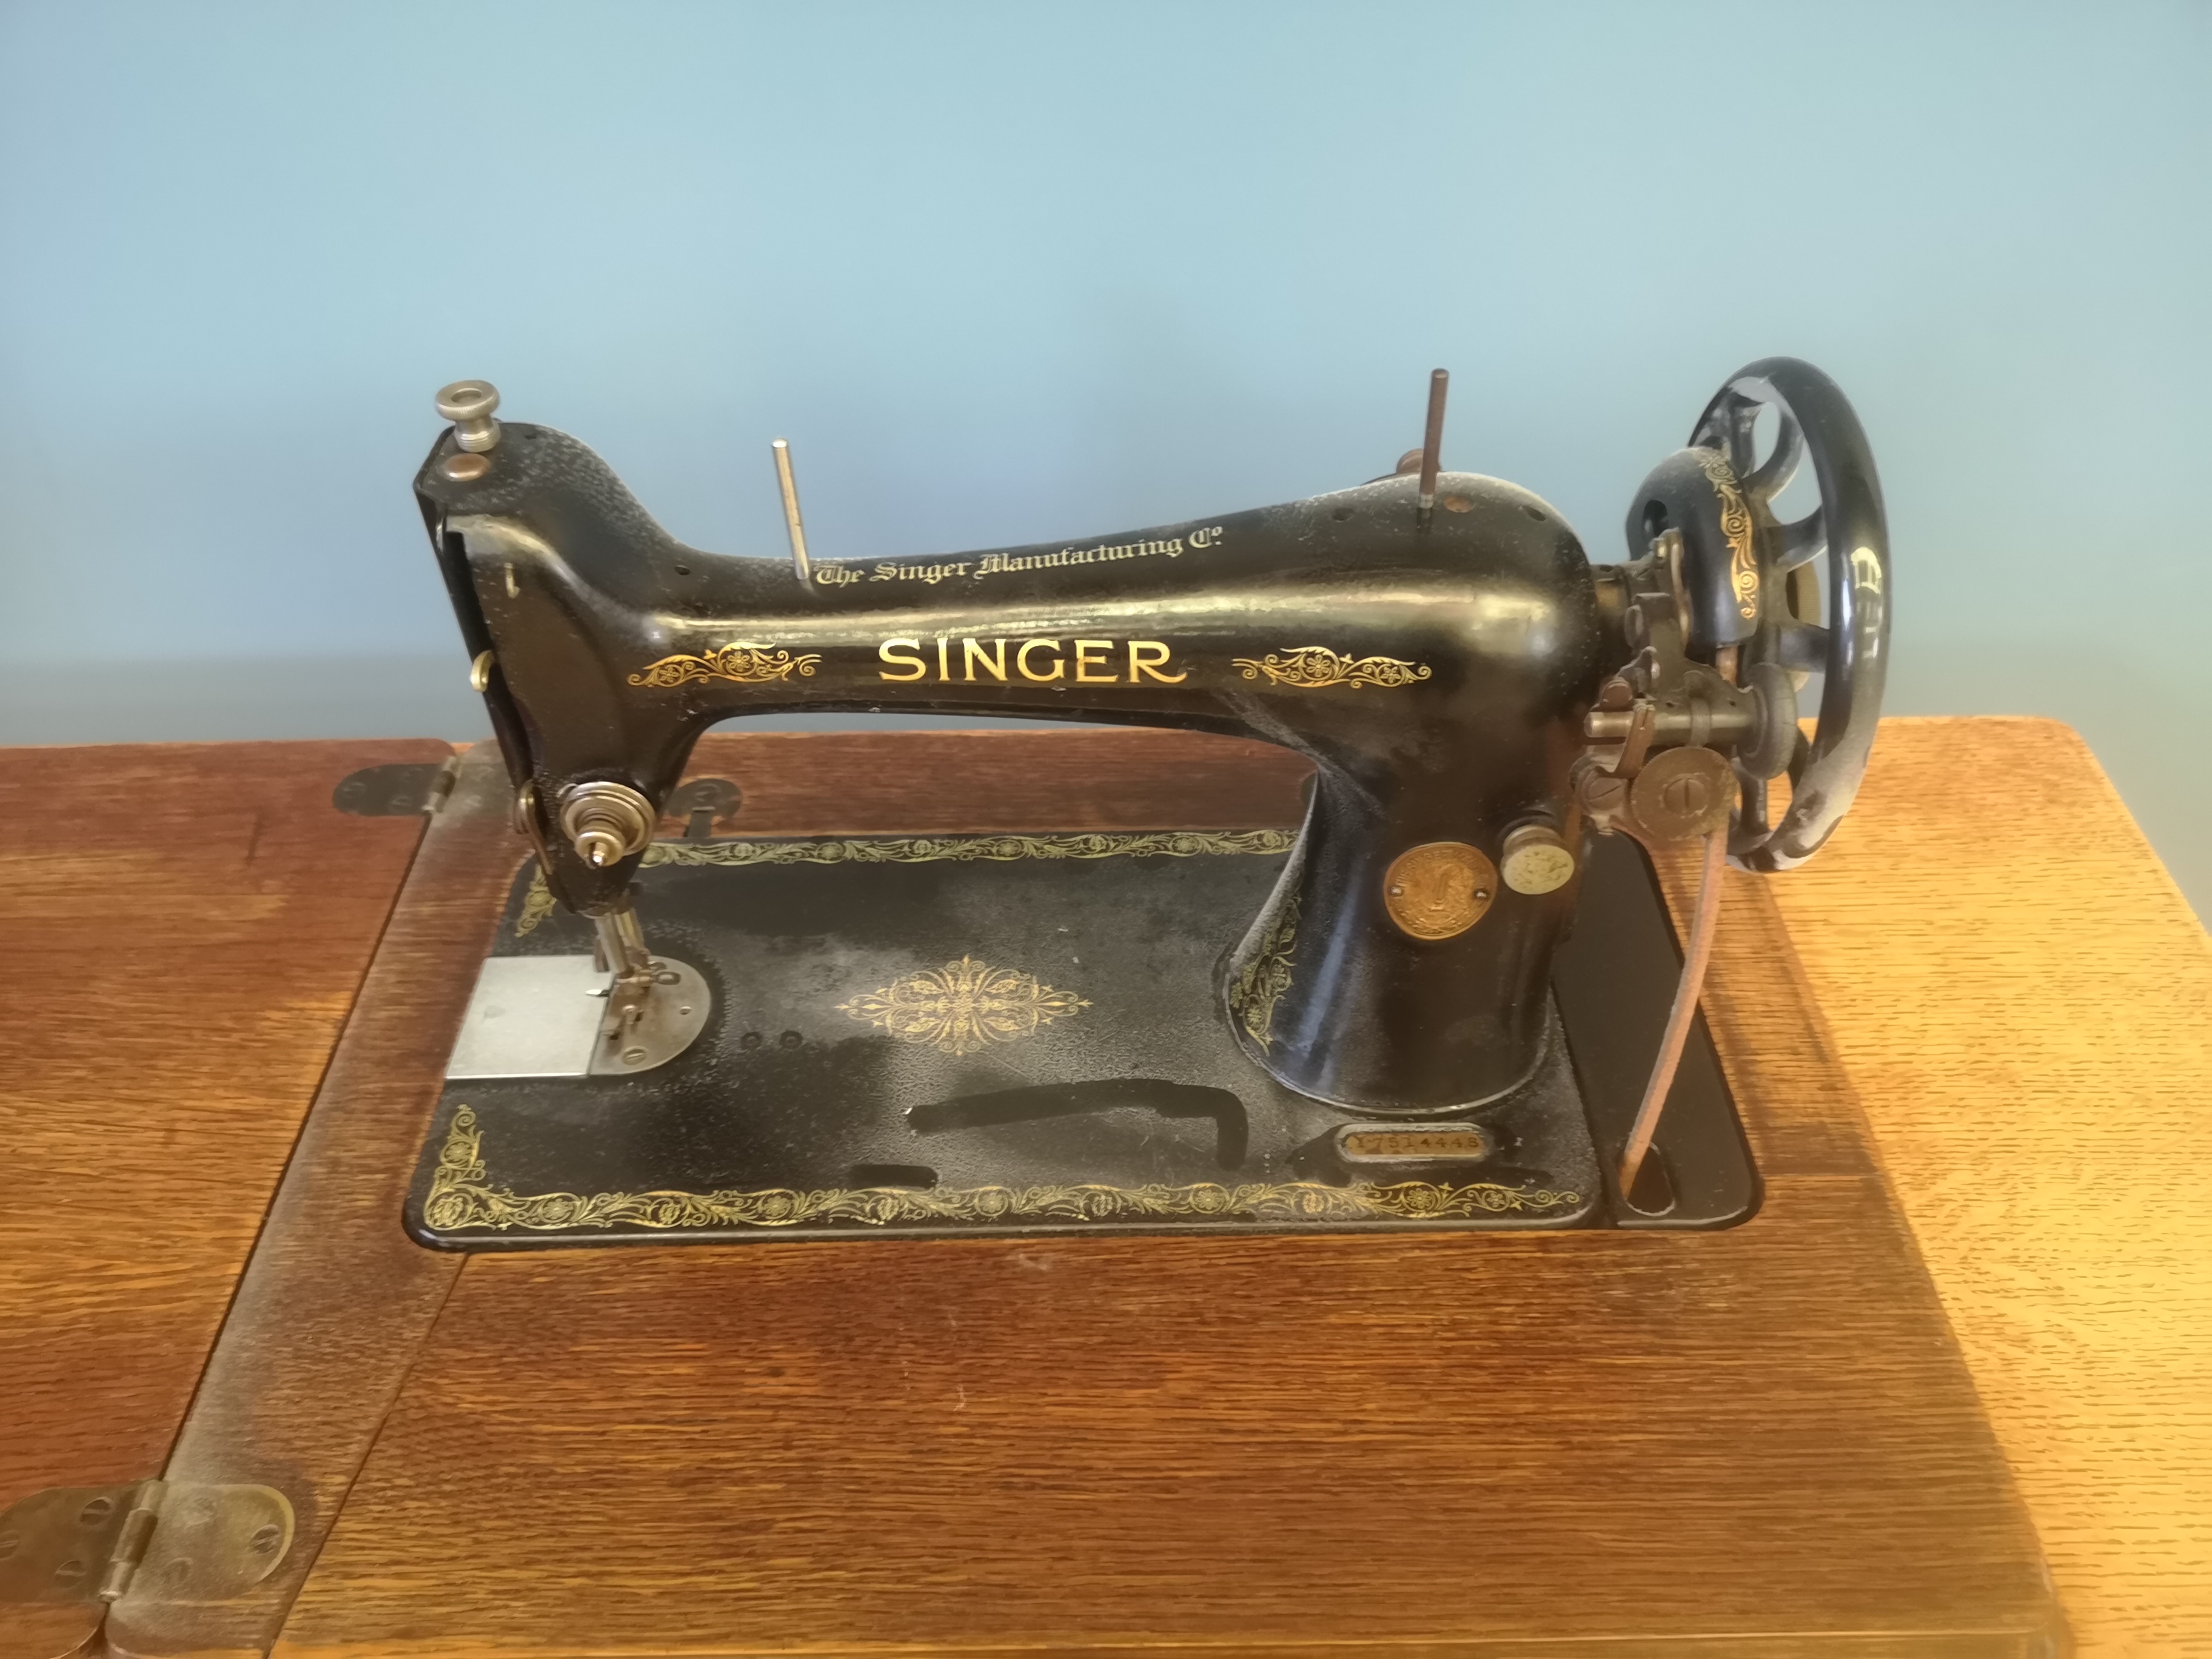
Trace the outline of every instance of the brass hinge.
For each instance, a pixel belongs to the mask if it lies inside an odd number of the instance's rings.
[[[125,1486],[92,1488],[52,1488],[22,1498],[0,1515],[0,1602],[107,1603],[121,1598],[143,1576],[162,1600],[227,1601],[268,1575],[289,1551],[294,1531],[293,1509],[284,1495],[266,1486],[173,1483],[151,1479]]]

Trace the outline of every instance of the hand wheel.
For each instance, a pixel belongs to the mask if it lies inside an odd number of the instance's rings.
[[[1880,485],[1863,429],[1844,394],[1825,374],[1802,361],[1778,356],[1753,362],[1730,378],[1699,416],[1686,450],[1661,465],[1639,492],[1628,524],[1632,551],[1640,556],[1662,529],[1682,532],[1688,650],[1710,663],[1728,647],[1738,651],[1736,682],[1756,694],[1766,714],[1761,732],[1734,757],[1741,794],[1729,843],[1732,863],[1765,872],[1796,866],[1820,848],[1852,804],[1866,765],[1883,697],[1889,624],[1889,554]],[[1785,524],[1774,515],[1773,502],[1809,454],[1820,501],[1809,514]],[[1808,739],[1797,730],[1797,690],[1814,670],[1823,675],[1816,729]],[[1791,802],[1778,823],[1768,824],[1766,780],[1787,770]],[[1754,451],[1754,424],[1763,407],[1776,414],[1775,443],[1762,462]],[[1826,555],[1826,609],[1813,564]]]

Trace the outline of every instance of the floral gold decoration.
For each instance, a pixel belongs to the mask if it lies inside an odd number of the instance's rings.
[[[1002,862],[1029,859],[1091,860],[1115,857],[1191,857],[1230,854],[1276,855],[1289,852],[1296,838],[1292,832],[1273,829],[1233,831],[1083,832],[1042,835],[889,837],[817,840],[732,840],[702,842],[658,841],[646,848],[641,867],[665,865],[738,866],[763,865],[979,861]],[[534,872],[514,927],[518,935],[530,933],[555,908],[555,902],[540,872]]]
[[[465,1103],[455,1109],[424,1203],[423,1221],[433,1232],[449,1235],[461,1230],[569,1231],[623,1226],[657,1231],[718,1228],[775,1228],[842,1222],[875,1227],[927,1223],[1122,1222],[1188,1218],[1298,1223],[1452,1220],[1512,1213],[1539,1215],[1575,1209],[1583,1202],[1577,1193],[1481,1183],[1456,1186],[1417,1182],[1336,1187],[1316,1182],[1158,1185],[1131,1188],[1084,1183],[939,1190],[890,1187],[805,1191],[789,1189],[520,1194],[489,1181],[476,1113]]]
[[[1227,999],[1231,1015],[1264,1052],[1271,1048],[1273,1016],[1277,1002],[1292,982],[1292,953],[1299,914],[1299,900],[1295,893],[1286,902],[1258,952],[1249,961],[1228,989]]]
[[[1031,1036],[1054,1020],[1069,1018],[1091,1004],[1081,997],[1042,984],[1034,975],[1014,969],[993,967],[968,955],[937,969],[915,973],[836,1006],[854,1019],[882,1027],[895,1038],[959,1056]]]
[[[786,680],[793,673],[811,678],[823,658],[817,653],[797,654],[775,647],[738,641],[709,651],[702,655],[679,654],[665,657],[628,678],[630,685],[666,688],[713,679],[749,684]]]
[[[1719,451],[1700,447],[1692,451],[1721,503],[1721,527],[1731,548],[1730,585],[1741,617],[1747,621],[1757,619],[1759,605],[1759,580],[1755,556],[1753,518],[1733,470]]]
[[[1288,647],[1260,659],[1235,659],[1231,660],[1248,681],[1264,676],[1273,683],[1299,689],[1316,689],[1341,685],[1398,688],[1431,678],[1432,671],[1428,665],[1382,655],[1353,659],[1322,645]]]

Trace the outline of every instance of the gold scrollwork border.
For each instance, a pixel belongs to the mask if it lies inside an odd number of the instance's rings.
[[[799,654],[769,645],[738,641],[697,654],[675,654],[659,659],[627,678],[630,685],[667,689],[712,678],[752,684],[787,679],[794,672],[802,678],[811,677],[823,659],[819,653]]]
[[[788,1189],[520,1194],[489,1181],[476,1113],[465,1103],[455,1109],[423,1207],[423,1222],[434,1232],[448,1235],[463,1230],[568,1231],[628,1226],[655,1231],[715,1228],[781,1228],[839,1221],[879,1228],[915,1223],[1094,1223],[1194,1217],[1259,1222],[1407,1221],[1460,1219],[1510,1213],[1545,1214],[1580,1206],[1577,1193],[1515,1188],[1486,1182],[1457,1186],[1418,1182],[1333,1187],[1316,1182],[1158,1185],[1132,1188],[1087,1183],[938,1190],[914,1188]]]
[[[1228,988],[1227,1000],[1231,1012],[1247,1033],[1264,1052],[1272,1047],[1272,1022],[1276,1004],[1292,983],[1293,952],[1299,915],[1299,899],[1293,892],[1261,947]]]
[[[1759,580],[1754,550],[1753,520],[1734,471],[1720,451],[1699,447],[1692,452],[1721,503],[1721,526],[1731,549],[1730,586],[1741,618],[1755,621],[1759,607]]]
[[[1236,831],[1077,832],[1041,835],[734,840],[700,842],[656,841],[645,848],[641,866],[740,866],[762,865],[915,863],[941,861],[1014,861],[1026,859],[1092,860],[1115,857],[1191,857],[1238,854],[1273,855],[1288,852],[1297,838],[1291,830],[1267,829]],[[535,869],[514,927],[518,935],[530,933],[556,907],[541,871]]]
[[[1379,655],[1355,659],[1324,646],[1310,645],[1271,652],[1261,659],[1232,659],[1232,662],[1248,681],[1265,677],[1272,683],[1297,689],[1320,689],[1341,685],[1398,688],[1429,679],[1433,672],[1427,665]]]

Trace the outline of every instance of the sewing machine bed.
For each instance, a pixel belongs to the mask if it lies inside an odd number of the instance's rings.
[[[1533,1079],[1498,1103],[1412,1127],[1359,1118],[1281,1087],[1239,1050],[1218,992],[1219,963],[1259,910],[1289,851],[1286,830],[1242,831],[1048,831],[969,836],[663,840],[649,849],[638,903],[655,953],[696,968],[712,988],[714,1010],[697,1042],[672,1061],[638,1076],[471,1077],[447,1084],[408,1200],[408,1227],[425,1245],[473,1250],[804,1237],[1120,1231],[1485,1229],[1609,1225],[1707,1228],[1741,1221],[1756,1207],[1757,1177],[1702,1018],[1633,1205],[1607,1187],[1668,1012],[1680,958],[1649,862],[1627,837],[1601,838],[1556,975],[1551,1042]],[[532,863],[515,877],[494,957],[586,957],[590,924],[556,908]]]

